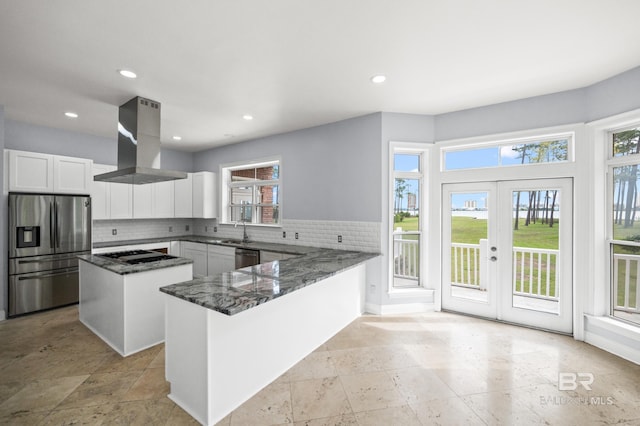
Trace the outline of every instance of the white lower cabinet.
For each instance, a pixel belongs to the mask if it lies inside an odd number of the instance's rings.
[[[170,244],[168,251],[168,254],[174,256],[181,257],[182,249],[182,245],[181,241],[171,241]]]
[[[235,247],[208,245],[207,266],[208,264],[208,275],[215,275],[235,270]]]
[[[207,256],[207,244],[188,242],[182,242],[181,257],[184,257],[193,260],[193,274],[194,278],[204,277],[208,275],[207,268],[208,259]]]

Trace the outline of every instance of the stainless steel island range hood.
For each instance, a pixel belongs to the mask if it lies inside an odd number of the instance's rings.
[[[187,178],[187,173],[179,171],[160,169],[160,122],[161,118],[160,103],[140,97],[135,97],[119,107],[118,137],[118,161],[117,170],[115,171],[94,176],[94,181],[136,184],[145,184]]]

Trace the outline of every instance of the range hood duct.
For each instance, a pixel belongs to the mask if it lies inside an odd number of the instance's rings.
[[[185,172],[160,169],[160,131],[161,109],[160,103],[140,97],[135,97],[119,107],[118,138],[118,167],[116,171],[106,173],[94,176],[94,181],[135,184],[144,184],[182,179],[188,177]]]

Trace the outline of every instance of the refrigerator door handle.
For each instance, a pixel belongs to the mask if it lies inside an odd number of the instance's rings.
[[[55,248],[59,248],[60,247],[59,234],[59,228],[58,211],[58,207],[59,207],[57,202],[54,202],[55,210]]]
[[[50,202],[49,209],[49,226],[50,248],[54,248],[55,246],[54,215],[54,207],[52,202]]]

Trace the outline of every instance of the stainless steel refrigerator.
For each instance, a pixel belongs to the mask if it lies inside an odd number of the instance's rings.
[[[9,317],[70,304],[78,302],[79,287],[78,278],[78,262],[77,255],[91,253],[91,205],[89,196],[9,193],[9,215],[8,244],[9,252],[8,283]]]

